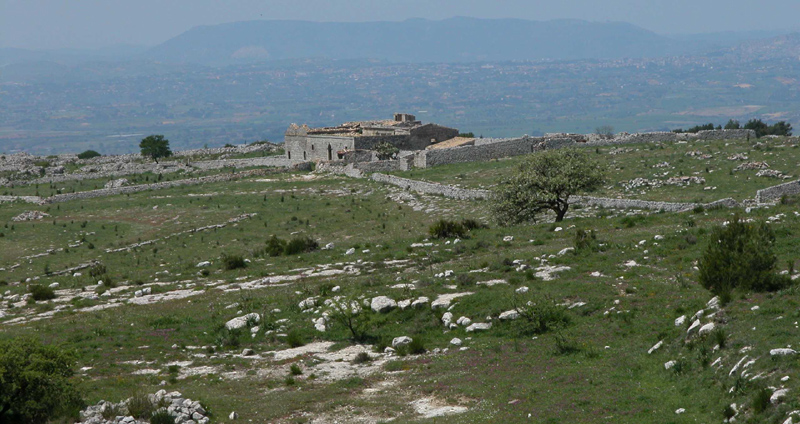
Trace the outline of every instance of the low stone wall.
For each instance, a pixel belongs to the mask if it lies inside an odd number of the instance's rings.
[[[689,137],[701,140],[718,140],[741,139],[746,139],[748,140],[757,138],[754,130],[744,129],[723,129],[721,130],[707,130],[701,131],[694,135],[694,137]]]
[[[81,192],[61,194],[42,199],[42,203],[48,204],[53,203],[60,203],[69,201],[102,197],[124,194],[131,194],[144,191],[157,190],[182,186],[221,182],[234,180],[246,177],[266,175],[272,172],[269,170],[252,170],[233,174],[224,174],[195,178],[180,180],[161,182],[160,183],[126,186],[115,188],[101,189]]]
[[[779,199],[785,195],[795,195],[800,194],[800,180],[778,185],[757,191],[755,199],[757,203],[765,203],[774,201]]]
[[[485,200],[491,197],[491,192],[487,190],[465,189],[443,184],[433,183],[414,180],[383,174],[375,173],[369,176],[374,181],[389,184],[409,190],[412,190],[420,193],[429,194],[441,195],[445,197],[463,200]]]
[[[219,169],[229,167],[236,168],[259,167],[280,167],[287,168],[301,163],[304,161],[284,158],[286,157],[273,156],[275,157],[248,158],[242,159],[227,159],[203,161],[194,162],[190,162],[190,166],[197,169],[208,170]]]
[[[368,173],[377,172],[384,172],[405,171],[409,169],[408,161],[404,160],[384,160],[386,161],[364,162],[352,163],[354,168]]]
[[[494,143],[483,144],[471,146],[464,146],[445,149],[424,150],[417,153],[414,162],[414,166],[423,168],[453,163],[461,163],[479,161],[488,161],[488,160],[521,155],[528,154],[544,149],[545,138],[538,138],[525,137],[521,138],[505,140]]]
[[[40,204],[44,203],[41,197],[35,196],[0,196],[0,202],[12,202],[19,201],[29,203]]]
[[[588,196],[571,196],[568,203],[573,204],[589,206],[597,206],[612,209],[634,209],[657,210],[662,210],[670,212],[677,212],[692,209],[699,205],[694,203],[678,203],[651,201],[632,199],[624,199],[604,198]]]

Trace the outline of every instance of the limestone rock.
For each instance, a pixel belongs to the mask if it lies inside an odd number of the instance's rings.
[[[492,323],[474,323],[469,326],[466,329],[467,332],[471,332],[488,330],[492,328]]]
[[[247,326],[248,321],[252,321],[256,323],[260,322],[261,316],[257,313],[249,313],[249,314],[239,317],[234,318],[228,321],[225,325],[226,329],[230,330],[234,330],[243,328]]]
[[[399,336],[401,337],[397,337],[392,340],[392,348],[396,348],[400,346],[404,346],[409,344],[414,340],[410,337],[406,336]]]
[[[397,302],[390,298],[386,296],[379,296],[372,299],[370,306],[373,311],[381,313],[386,313],[397,307]]]

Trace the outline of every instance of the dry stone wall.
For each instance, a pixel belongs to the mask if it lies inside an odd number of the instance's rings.
[[[757,203],[765,203],[774,201],[779,199],[785,195],[795,195],[800,194],[800,180],[778,185],[757,191],[755,199]]]

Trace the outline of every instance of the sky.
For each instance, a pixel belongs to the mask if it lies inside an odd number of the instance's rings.
[[[628,22],[661,34],[681,34],[729,31],[772,30],[798,29],[800,13],[800,0],[492,0],[236,0],[0,0],[0,46],[34,49],[80,48],[98,48],[122,44],[149,46],[157,45],[196,26],[250,20],[268,20],[272,19],[351,22],[388,20],[395,21],[413,18],[443,19],[455,16],[486,18],[517,18],[533,20],[546,20],[567,18],[594,21],[619,21]]]

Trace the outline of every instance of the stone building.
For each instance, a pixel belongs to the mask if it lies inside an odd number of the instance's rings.
[[[415,115],[396,113],[393,120],[348,122],[335,127],[311,128],[305,125],[291,124],[286,132],[284,148],[288,159],[303,160],[337,160],[342,158],[345,152],[359,150],[371,150],[380,143],[387,142],[402,150],[423,150],[431,144],[451,139],[458,135],[458,130],[431,123],[424,124],[416,119]]]

